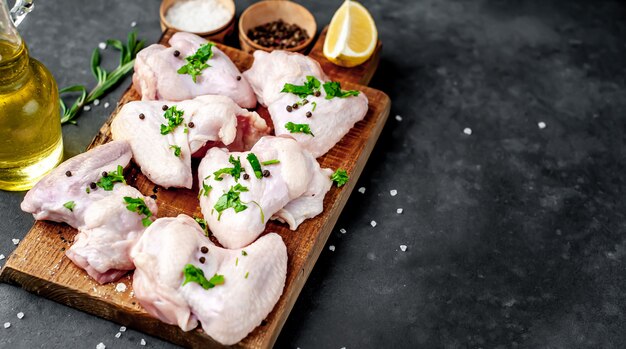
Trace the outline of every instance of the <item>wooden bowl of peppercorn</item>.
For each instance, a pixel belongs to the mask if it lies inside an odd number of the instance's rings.
[[[256,50],[261,50],[269,52],[276,49],[302,53],[310,47],[316,34],[317,27],[315,19],[311,12],[301,5],[291,1],[266,0],[258,2],[248,7],[241,15],[238,26],[239,32],[239,38],[242,50],[251,53]]]

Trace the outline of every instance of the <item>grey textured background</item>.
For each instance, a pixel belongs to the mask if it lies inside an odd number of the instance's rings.
[[[620,1],[364,0],[376,20],[384,46],[380,69],[371,85],[388,93],[393,101],[391,117],[357,187],[367,187],[365,194],[354,192],[329,241],[337,250],[324,250],[277,342],[277,347],[324,348],[480,348],[538,347],[555,348],[626,348],[625,275],[626,250],[624,210],[626,78],[626,5]],[[20,29],[33,55],[49,67],[61,86],[77,83],[94,84],[88,68],[91,51],[101,40],[124,37],[135,20],[140,36],[151,43],[159,37],[158,0],[104,1],[58,0],[40,2]],[[109,348],[136,347],[142,337],[150,348],[166,348],[172,345],[131,330],[114,339],[119,326],[3,284],[0,288],[0,324],[10,320],[10,329],[0,328],[0,348],[93,348],[101,341]],[[22,238],[33,219],[19,210],[22,193],[0,193],[0,253],[7,255],[14,249],[11,238]],[[63,128],[66,153],[73,156],[83,150],[111,111],[101,105],[81,116],[78,125]],[[327,23],[340,1],[301,1],[314,12],[320,26]],[[129,82],[102,100],[114,104]],[[239,14],[252,1],[236,1]],[[21,310],[27,315],[20,321],[14,315]],[[399,244],[409,245],[406,252],[399,251]],[[398,196],[390,197],[390,189],[398,189]],[[462,131],[467,127],[474,131],[469,136]],[[395,214],[398,207],[404,208],[404,215]]]

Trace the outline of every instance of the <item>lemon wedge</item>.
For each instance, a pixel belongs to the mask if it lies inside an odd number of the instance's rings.
[[[378,33],[373,18],[365,7],[359,3],[351,0],[346,0],[334,15],[330,23],[323,49],[323,54],[327,59],[335,64],[346,67],[353,67],[363,63],[371,57],[376,47],[378,39]]]

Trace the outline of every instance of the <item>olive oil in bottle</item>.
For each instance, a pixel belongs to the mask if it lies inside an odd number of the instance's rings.
[[[57,85],[51,73],[38,61],[29,57],[27,47],[17,32],[9,15],[6,0],[0,0],[0,189],[17,191],[29,189],[40,179],[57,165],[62,158],[63,152]]]

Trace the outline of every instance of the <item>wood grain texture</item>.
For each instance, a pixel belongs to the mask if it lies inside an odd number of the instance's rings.
[[[184,333],[176,326],[167,325],[147,314],[132,295],[132,272],[116,283],[101,286],[65,257],[64,252],[71,244],[76,231],[67,225],[39,220],[32,228],[7,261],[0,275],[0,281],[18,285],[29,291],[81,310],[184,346],[193,348],[220,347],[219,343],[215,342],[200,329]],[[353,83],[356,81],[367,84],[376,68],[378,60],[372,59],[361,67],[347,69],[334,66],[325,66],[325,71],[333,80],[341,81],[344,88],[361,90],[369,99],[369,109],[365,119],[357,124],[329,153],[318,159],[322,167],[346,169],[352,179],[342,188],[333,187],[324,199],[324,212],[315,218],[307,220],[295,231],[290,231],[285,225],[274,222],[267,224],[266,232],[275,232],[281,235],[286,244],[289,257],[286,282],[283,294],[273,310],[262,324],[234,347],[244,348],[268,348],[273,345],[353,189],[377,140],[389,114],[390,100],[383,92]],[[193,216],[201,216],[197,195],[197,181],[192,189],[163,189],[154,185],[132,163],[126,174],[129,184],[135,186],[145,195],[151,195],[156,187],[159,217],[174,216],[183,213]],[[122,97],[116,109],[93,140],[89,148],[108,142],[111,138],[110,124],[122,105],[140,97],[131,86]],[[242,71],[250,67],[253,60],[252,56],[236,49],[218,45]],[[114,287],[120,282],[127,285],[126,292],[117,292]],[[319,57],[321,47],[318,42],[311,55]],[[165,43],[171,35],[168,30],[160,41]]]

